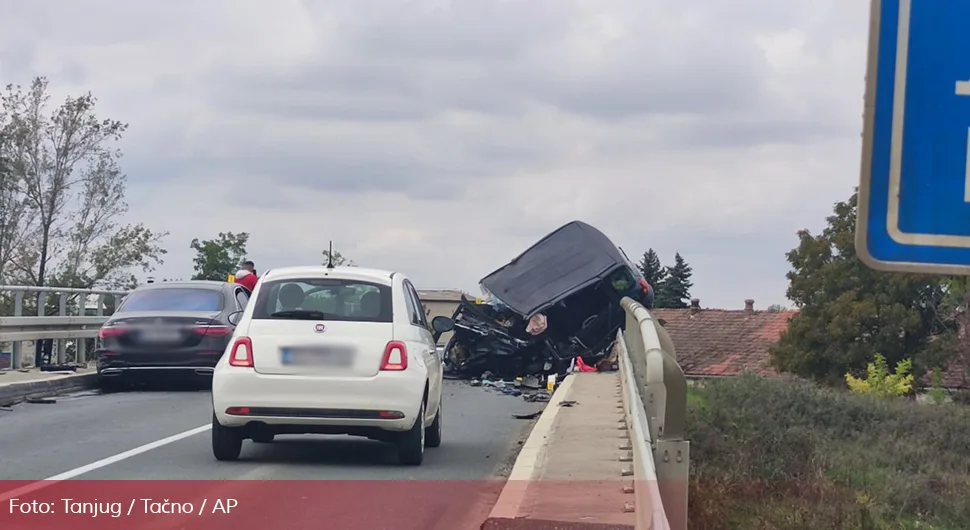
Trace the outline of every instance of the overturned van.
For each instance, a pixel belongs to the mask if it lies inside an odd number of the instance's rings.
[[[610,351],[617,331],[626,319],[619,302],[623,296],[630,296],[650,308],[653,302],[653,290],[622,250],[597,228],[580,221],[573,221],[550,233],[507,264],[483,278],[479,283],[486,298],[482,304],[463,299],[454,315],[455,332],[445,349],[444,356],[448,373],[477,377],[485,371],[504,377],[566,372],[579,356],[586,365],[594,366],[605,358]]]

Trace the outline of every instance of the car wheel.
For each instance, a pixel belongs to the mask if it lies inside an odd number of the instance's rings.
[[[425,439],[425,446],[429,448],[435,448],[441,446],[442,434],[442,406],[439,400],[438,409],[433,422],[431,426],[428,427]]]
[[[275,435],[271,433],[267,434],[263,433],[254,435],[251,439],[255,443],[265,444],[272,443],[275,439]]]
[[[238,459],[240,455],[242,446],[242,436],[239,428],[226,427],[220,424],[214,413],[212,419],[211,437],[213,454],[217,460],[224,461],[233,461]]]
[[[398,449],[399,459],[401,464],[414,466],[421,465],[423,460],[425,445],[425,431],[423,418],[425,414],[425,405],[423,401],[413,426],[410,430],[402,434],[398,442]]]

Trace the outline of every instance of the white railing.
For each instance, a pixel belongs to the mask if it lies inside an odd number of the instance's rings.
[[[24,359],[23,343],[44,340],[52,340],[56,343],[50,359],[58,364],[65,362],[69,343],[73,345],[75,362],[84,363],[86,354],[86,340],[97,336],[98,329],[108,317],[105,313],[108,299],[113,299],[115,307],[129,292],[121,291],[57,287],[21,286],[1,285],[0,298],[5,306],[0,318],[0,353],[9,354],[9,365],[13,368],[20,367]],[[57,315],[49,316],[47,298],[53,294],[58,299]],[[24,315],[28,309],[37,316]]]
[[[633,451],[636,530],[687,530],[687,515],[689,459],[689,442],[684,440],[686,413],[686,377],[676,361],[676,354],[672,342],[667,334],[646,308],[629,297],[621,301],[627,316],[625,331],[618,332],[619,361],[623,402]]]

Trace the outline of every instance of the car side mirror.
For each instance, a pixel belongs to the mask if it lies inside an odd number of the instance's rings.
[[[242,317],[244,311],[236,311],[229,314],[228,319],[229,323],[233,326],[237,326]]]
[[[436,343],[442,334],[446,333],[453,330],[455,323],[451,318],[439,315],[433,318],[431,324],[434,332],[433,336]]]

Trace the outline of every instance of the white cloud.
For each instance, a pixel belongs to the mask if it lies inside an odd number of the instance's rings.
[[[858,178],[867,9],[862,3],[687,0],[675,3],[654,0],[404,1],[379,0],[314,1],[78,2],[46,0],[10,4],[0,22],[0,79],[25,85],[33,75],[47,75],[58,95],[90,90],[100,99],[100,114],[130,123],[123,164],[130,177],[131,219],[168,232],[169,255],[159,275],[188,278],[192,264],[188,241],[231,230],[251,232],[250,252],[261,268],[319,262],[328,240],[360,264],[403,269],[422,286],[474,289],[477,280],[559,225],[578,218],[601,228],[634,258],[651,246],[668,262],[679,250],[695,270],[693,294],[709,306],[738,307],[750,296],[761,306],[785,301],[785,252],[795,245],[795,230],[820,227],[834,202],[848,197]]]

